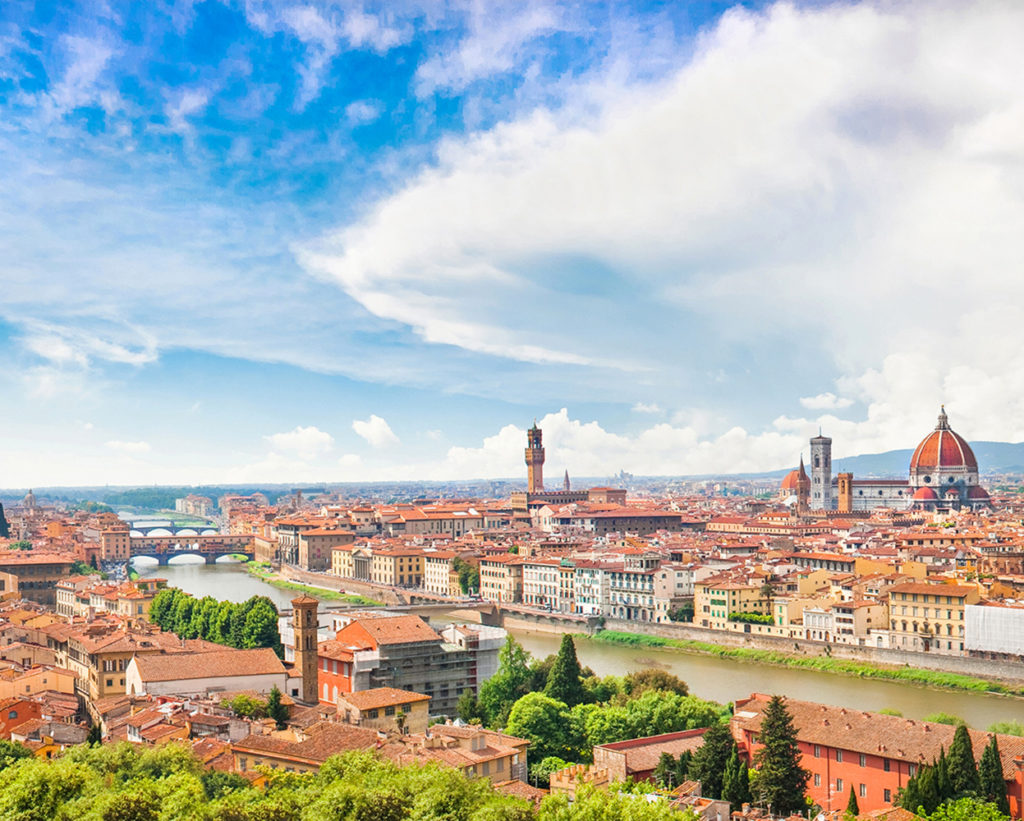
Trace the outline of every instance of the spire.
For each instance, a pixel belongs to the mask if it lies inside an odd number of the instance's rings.
[[[563,484],[563,488],[566,492],[571,490],[571,486],[568,472],[566,469],[564,476]]]
[[[940,406],[940,413],[938,417],[938,422],[935,430],[949,430],[948,418],[945,411],[944,404]]]

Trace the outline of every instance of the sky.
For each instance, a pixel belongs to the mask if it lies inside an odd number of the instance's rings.
[[[942,402],[955,429],[970,440],[1021,441],[1024,432],[1024,5],[1016,2],[500,2],[336,2],[156,0],[150,3],[7,0],[0,11],[0,486],[367,481],[522,477],[525,430],[535,419],[544,428],[548,475],[669,475],[763,471],[793,466],[819,428],[833,438],[836,457],[912,447],[932,428]]]

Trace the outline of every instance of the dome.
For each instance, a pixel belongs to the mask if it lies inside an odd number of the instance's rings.
[[[918,501],[937,501],[939,498],[935,491],[927,487],[920,487],[913,495],[913,500]]]
[[[969,488],[967,495],[969,500],[983,500],[987,501],[991,498],[989,494],[983,487],[976,485]]]
[[[791,491],[795,493],[798,488],[798,485],[800,474],[798,469],[794,469],[787,474],[783,480],[781,486],[781,491]]]
[[[959,468],[977,472],[978,468],[976,459],[968,443],[950,428],[944,406],[938,418],[938,423],[934,431],[921,442],[915,450],[910,463],[910,471],[953,469]]]

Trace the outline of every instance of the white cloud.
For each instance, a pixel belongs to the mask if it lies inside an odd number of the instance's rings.
[[[637,402],[632,408],[631,410],[636,413],[647,414],[658,414],[662,413],[662,408],[656,403],[651,403]]]
[[[189,117],[199,114],[206,108],[210,99],[210,93],[208,89],[197,88],[183,90],[175,95],[174,99],[165,105],[165,113],[171,130],[187,138],[191,137],[194,133],[194,126],[188,121]]]
[[[787,349],[798,346],[838,380],[836,397],[806,397],[807,410],[830,411],[864,402],[868,417],[848,430],[850,446],[906,441],[943,398],[973,430],[998,439],[1017,435],[1024,385],[1017,385],[1024,331],[1013,306],[1024,304],[1024,278],[1014,274],[1024,253],[1024,141],[1021,137],[1018,76],[1024,75],[1024,5],[997,3],[974,6],[912,2],[798,8],[781,2],[760,13],[734,8],[700,38],[691,62],[664,83],[580,93],[589,105],[555,114],[544,110],[440,147],[437,163],[319,245],[298,250],[309,271],[332,280],[375,316],[404,323],[426,341],[527,362],[596,366],[621,349],[668,384],[685,385],[693,402],[745,389],[742,367],[751,367],[777,393],[802,390]],[[565,259],[582,260],[586,274],[579,283],[558,267]],[[699,365],[692,356],[665,357],[666,350],[701,352]]]
[[[300,459],[307,460],[314,459],[325,454],[331,450],[334,444],[334,439],[330,434],[320,430],[314,426],[298,426],[291,431],[278,433],[264,437],[271,445],[275,451],[296,456]]]
[[[346,106],[345,111],[346,119],[354,126],[364,125],[372,122],[378,119],[381,115],[383,111],[383,107],[380,101],[374,100],[358,100]]]
[[[150,443],[143,441],[129,441],[113,440],[105,443],[106,447],[117,452],[129,455],[137,455],[150,452],[151,448]]]
[[[803,397],[799,400],[801,405],[810,410],[831,410],[847,408],[853,404],[853,400],[836,396],[833,392],[825,392],[812,397]]]
[[[399,440],[385,420],[374,413],[366,420],[353,420],[352,425],[353,431],[368,442],[371,446],[378,448],[398,444]]]

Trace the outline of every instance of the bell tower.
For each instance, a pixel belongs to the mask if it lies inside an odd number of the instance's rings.
[[[301,700],[304,704],[318,704],[318,618],[317,614],[318,600],[305,594],[291,601],[293,609],[293,623],[295,658],[295,666],[301,672],[302,678]]]
[[[527,431],[527,447],[525,451],[525,459],[528,470],[528,493],[535,493],[543,492],[544,488],[543,477],[543,465],[545,458],[545,453],[542,443],[542,431],[537,425],[535,420],[532,428]]]
[[[831,450],[832,439],[824,436],[820,434],[810,440],[811,452],[811,510],[826,511],[834,509],[832,487]]]
[[[852,493],[853,473],[837,473],[837,510],[841,513],[849,513],[853,511],[853,497]]]

